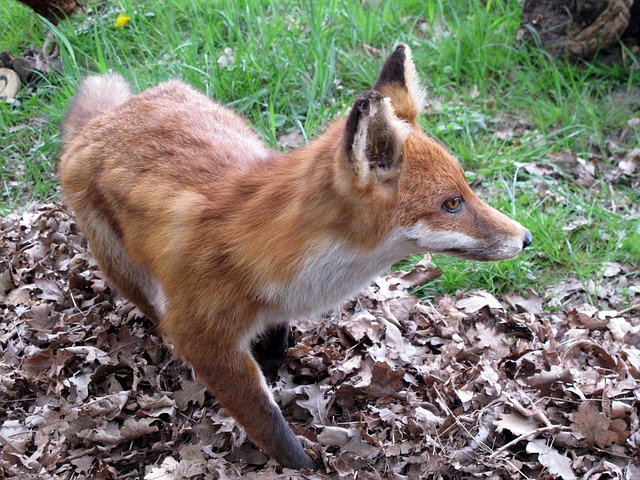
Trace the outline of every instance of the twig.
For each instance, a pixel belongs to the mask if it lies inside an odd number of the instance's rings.
[[[76,301],[73,294],[69,284],[69,282],[67,279],[67,285],[70,297],[71,297],[72,302],[74,305],[76,309],[82,316],[86,318],[87,315],[81,310]]]
[[[455,423],[461,428],[462,428],[471,440],[475,442],[481,449],[488,453],[493,452],[489,457],[491,460],[498,452],[493,451],[491,447],[481,440],[476,438],[460,420],[459,416],[455,415],[446,403],[440,392],[436,390],[436,394],[442,402],[441,405],[449,415],[453,416]],[[513,468],[527,480],[531,480],[519,467],[507,458],[503,459],[507,464]],[[491,403],[500,403],[500,399],[495,399],[497,400]]]
[[[449,326],[444,316],[438,311],[430,300],[428,300],[424,303],[427,303],[432,309],[435,316],[439,318],[442,323],[447,327],[449,327]]]
[[[521,435],[510,442],[504,445],[492,453],[489,458],[492,460],[504,451],[509,449],[514,445],[528,438],[533,436],[537,436],[543,433],[551,432],[556,431],[570,431],[570,427],[559,425],[552,425],[548,426],[542,427],[527,433]]]
[[[618,315],[623,314],[629,311],[634,310],[640,310],[640,302],[638,302],[622,310],[617,312]]]
[[[384,316],[380,317],[382,319],[394,325],[402,331],[406,331],[406,330],[400,323],[397,319],[391,312],[389,308],[384,302],[380,302],[380,307],[384,314]]]
[[[72,455],[71,455],[65,459],[66,462],[70,461],[83,457],[83,456],[92,455],[99,452],[99,450],[97,446],[95,446],[91,448],[86,450],[81,451]]]
[[[548,427],[553,425],[551,423],[544,413],[537,408],[533,402],[531,403],[532,407],[531,410],[525,407],[512,395],[505,391],[505,394],[509,401],[511,407],[517,411],[525,417],[532,416],[536,420],[544,425]]]

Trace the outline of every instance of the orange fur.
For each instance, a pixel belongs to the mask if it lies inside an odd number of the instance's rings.
[[[346,117],[332,123],[318,139],[285,155],[269,150],[242,118],[179,81],[170,81],[132,97],[120,76],[92,77],[83,84],[69,111],[63,128],[65,145],[60,167],[62,189],[103,271],[116,287],[153,319],[217,397],[246,429],[249,436],[283,465],[296,468],[315,467],[294,436],[275,405],[249,349],[251,341],[268,326],[325,309],[353,294],[391,264],[412,252],[437,251],[488,261],[517,255],[531,240],[527,229],[483,203],[468,186],[461,168],[443,147],[422,133],[415,118],[423,105],[409,48],[401,44],[386,61],[375,89],[359,97]],[[465,202],[459,212],[447,212],[442,204],[457,195]]]

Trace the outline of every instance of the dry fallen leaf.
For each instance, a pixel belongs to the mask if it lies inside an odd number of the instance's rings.
[[[536,315],[543,314],[543,301],[535,292],[531,291],[526,298],[516,293],[510,293],[505,295],[505,302],[512,307],[520,311],[527,312]]]
[[[442,275],[440,269],[430,266],[431,262],[431,257],[429,254],[425,254],[421,260],[417,262],[411,271],[405,273],[401,271],[395,272],[393,275],[398,277],[400,281],[405,288],[414,288],[424,284],[437,278]]]
[[[491,309],[503,309],[502,304],[492,295],[488,292],[484,291],[479,291],[471,294],[467,297],[457,301],[455,305],[457,309],[463,310],[466,314],[474,313],[485,307],[489,307]]]
[[[586,442],[597,445],[601,448],[605,448],[615,443],[620,442],[620,437],[626,435],[626,424],[622,421],[622,431],[621,426],[618,422],[615,423],[598,410],[592,402],[587,402],[580,405],[577,412],[572,415],[573,422],[571,427],[574,432],[583,436]]]
[[[327,405],[329,401],[323,394],[319,385],[314,384],[302,388],[308,397],[306,400],[298,400],[297,403],[300,407],[307,409],[312,415],[316,425],[323,425],[327,423],[328,415],[328,409]]]
[[[563,480],[574,480],[577,478],[573,469],[571,461],[567,456],[562,455],[554,448],[549,446],[542,440],[535,439],[527,443],[526,451],[530,453],[538,453],[538,458],[541,464],[545,466],[553,476],[557,476]]]
[[[32,439],[33,433],[29,428],[22,424],[17,420],[6,420],[0,427],[0,444],[2,444],[4,449],[19,453],[26,453],[28,445]]]
[[[332,426],[325,426],[317,436],[317,440],[323,445],[327,446],[342,447],[348,443],[354,437],[353,431],[345,428]]]
[[[533,432],[538,428],[538,424],[533,419],[524,417],[521,415],[514,413],[505,413],[498,415],[500,416],[500,420],[495,421],[494,424],[499,432],[505,429],[517,436],[526,435]]]
[[[175,480],[176,478],[175,474],[178,463],[176,460],[171,457],[166,457],[162,463],[159,467],[152,467],[149,473],[144,476],[144,480]]]

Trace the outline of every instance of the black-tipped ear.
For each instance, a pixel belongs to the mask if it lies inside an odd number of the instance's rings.
[[[421,87],[412,58],[411,48],[404,44],[399,44],[384,63],[374,89],[391,99],[391,103],[397,116],[412,123],[416,123],[416,117],[424,107],[425,99],[425,90]]]
[[[405,71],[405,65],[406,55],[405,51],[408,47],[404,44],[399,44],[396,48],[386,60],[383,65],[378,79],[373,89],[380,91],[383,86],[394,82],[401,86],[406,86]]]
[[[402,159],[402,154],[404,142],[408,136],[410,127],[406,123],[399,120],[394,114],[389,101],[379,91],[371,90],[361,95],[354,103],[346,121],[343,137],[343,147],[347,162],[347,169],[352,172],[357,188],[365,188],[373,182],[391,185],[397,177]]]

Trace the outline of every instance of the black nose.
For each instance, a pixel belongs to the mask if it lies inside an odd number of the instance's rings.
[[[523,249],[528,247],[532,242],[533,238],[532,237],[531,231],[527,230],[523,243]]]

